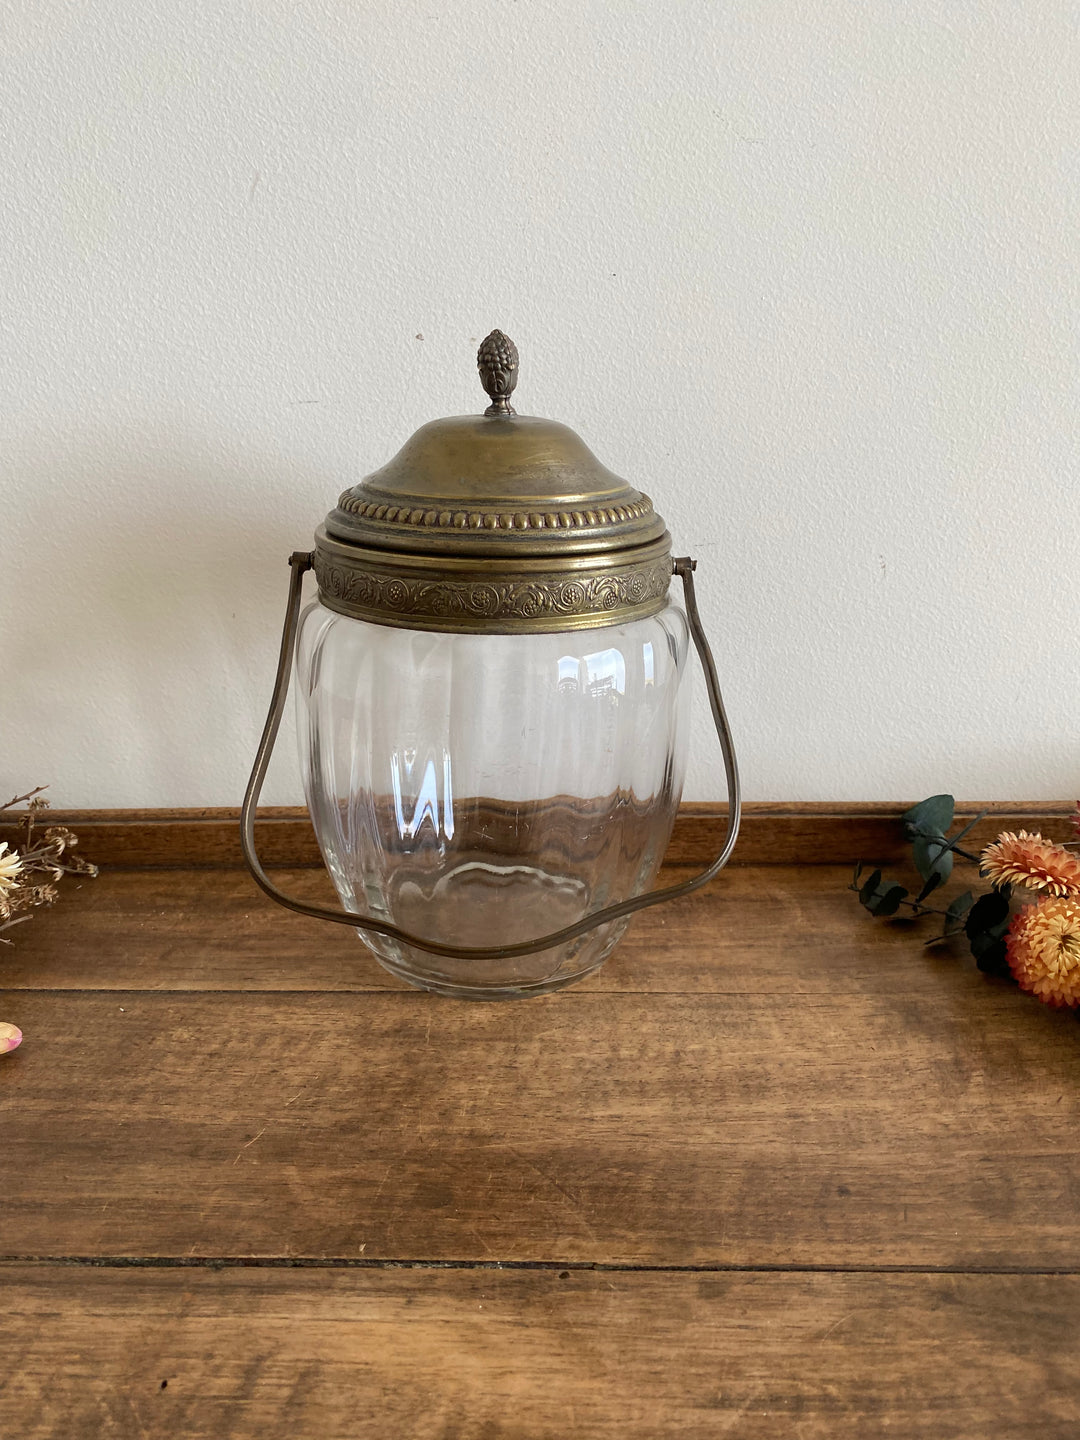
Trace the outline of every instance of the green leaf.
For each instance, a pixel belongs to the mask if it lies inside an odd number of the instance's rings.
[[[861,904],[867,906],[869,901],[875,894],[882,877],[880,870],[875,870],[867,881],[863,885],[859,893],[859,899]]]
[[[936,889],[944,882],[944,877],[939,871],[933,870],[930,874],[916,898],[917,902],[922,902]]]
[[[1007,889],[998,890],[994,889],[979,898],[970,909],[965,922],[965,932],[970,940],[1008,921],[1010,896]]]
[[[891,884],[868,906],[873,914],[884,917],[894,915],[899,908],[902,901],[907,898],[908,892],[906,888],[897,884]]]
[[[945,923],[947,933],[951,925],[955,930],[960,928],[959,923],[974,903],[972,893],[968,891],[953,900],[946,910]]]
[[[1007,886],[999,890],[992,890],[974,903],[967,915],[964,926],[972,954],[979,969],[990,974],[1006,974],[1007,970],[1005,935],[1010,921],[1010,893]]]
[[[1008,928],[1007,924],[977,935],[970,940],[970,950],[980,969],[984,969],[988,965],[996,966],[1000,962],[1004,961],[1006,953],[1005,932]]]
[[[999,977],[1005,977],[1012,974],[1007,959],[1007,947],[1004,938],[988,944],[976,958],[977,968],[983,973]]]
[[[907,838],[913,839],[918,835],[929,835],[942,838],[953,822],[955,807],[955,801],[952,795],[944,794],[930,797],[909,809],[901,818]]]
[[[951,874],[953,866],[953,853],[948,848],[944,837],[939,836],[932,839],[921,836],[914,838],[912,847],[914,863],[923,879],[927,880],[935,873],[940,876],[939,884],[948,879]]]

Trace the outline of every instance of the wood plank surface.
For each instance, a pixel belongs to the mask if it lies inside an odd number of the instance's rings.
[[[28,1035],[0,1072],[4,1179],[0,1256],[235,1256],[803,1266],[1080,1267],[1080,1033],[1075,1020],[955,968],[939,984],[911,993],[652,995],[573,992],[502,1006],[470,1004],[417,993],[315,994],[9,992],[4,1014]]]
[[[749,802],[744,806],[742,825],[732,864],[849,864],[859,859],[892,864],[907,854],[898,819],[912,802],[881,803]],[[173,810],[56,810],[48,817],[77,831],[86,857],[105,866],[240,867],[239,812],[235,807]],[[990,842],[1001,829],[1037,829],[1053,839],[1073,839],[1076,801],[965,803],[957,804],[957,821],[965,822],[985,809],[988,817],[971,832],[970,845],[976,849]],[[319,865],[321,860],[306,808],[270,807],[259,811],[257,842],[265,866],[282,868]],[[721,848],[726,820],[726,805],[710,802],[687,802],[680,807],[666,862],[704,867]],[[0,840],[17,841],[17,824],[0,813]]]
[[[360,1435],[472,1440],[550,1436],[918,1437],[1072,1439],[1080,1430],[1080,1025],[975,972],[968,956],[924,951],[911,927],[870,921],[847,890],[848,866],[735,866],[704,892],[638,917],[608,965],[579,987],[522,1004],[474,1005],[417,993],[384,974],[352,932],[283,913],[225,861],[215,868],[107,869],[97,881],[72,882],[0,952],[3,1018],[24,1028],[25,1043],[0,1065],[0,1421],[19,1440],[165,1436],[332,1440]],[[305,866],[280,877],[301,895],[327,897],[326,874]]]
[[[886,1436],[941,1440],[1074,1440],[1080,1424],[1075,1318],[1080,1312],[1080,1280],[1076,1276],[635,1274],[605,1272],[421,1271],[96,1271],[19,1267],[0,1271],[0,1400],[4,1432],[23,1440],[275,1440],[302,1435],[321,1440],[534,1440],[576,1436],[631,1440],[727,1436],[750,1440],[870,1440]]]
[[[0,982],[8,989],[67,989],[403,991],[408,987],[381,968],[353,930],[296,916],[267,899],[244,870],[105,870],[97,879],[66,882],[60,901],[17,930],[17,945],[0,953]],[[948,989],[953,972],[973,966],[962,941],[949,951],[925,951],[910,924],[873,922],[848,889],[852,872],[846,867],[734,867],[703,891],[636,916],[614,954],[600,970],[574,987],[576,992],[831,994],[838,989],[863,993]],[[335,903],[331,885],[323,869],[276,872],[278,884],[308,902]],[[663,883],[674,883],[693,872],[675,867],[663,871]]]

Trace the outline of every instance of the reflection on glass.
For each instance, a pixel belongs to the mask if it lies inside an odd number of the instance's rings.
[[[681,792],[685,751],[681,678],[689,640],[684,615],[673,605],[646,620],[574,633],[507,635],[440,634],[380,626],[337,615],[314,602],[302,616],[296,685],[307,798],[324,857],[346,908],[390,920],[426,938],[472,947],[517,943],[554,930],[650,886],[666,846]],[[626,927],[622,921],[545,952],[513,960],[458,962],[374,937],[364,939],[389,969],[416,984],[454,994],[494,996],[557,988],[600,964]]]
[[[398,840],[408,841],[416,838],[425,819],[429,821],[435,836],[444,835],[448,840],[453,838],[454,830],[451,755],[445,750],[442,756],[442,775],[443,785],[441,801],[434,757],[427,757],[419,787],[412,780],[416,751],[410,748],[402,757],[396,750],[390,757],[391,778]],[[405,795],[415,795],[409,818],[405,812]]]

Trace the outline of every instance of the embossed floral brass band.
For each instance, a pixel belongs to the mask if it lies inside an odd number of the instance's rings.
[[[656,613],[665,603],[671,577],[670,541],[666,534],[653,544],[603,555],[566,556],[557,564],[546,558],[503,559],[489,563],[464,557],[411,555],[336,542],[323,528],[317,532],[314,566],[322,604],[341,613],[379,623],[426,630],[505,633],[565,630],[607,625]]]

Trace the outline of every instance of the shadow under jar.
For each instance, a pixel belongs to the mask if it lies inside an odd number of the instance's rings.
[[[711,655],[697,613],[690,560],[672,561],[669,535],[648,498],[605,469],[574,432],[552,421],[515,414],[509,403],[519,365],[513,344],[497,330],[483,342],[477,361],[492,404],[483,416],[452,417],[423,426],[388,465],[345,493],[317,532],[312,554],[296,554],[274,698],[243,807],[244,854],[261,888],[293,910],[353,926],[387,970],[418,987],[469,999],[513,998],[553,991],[595,970],[614,948],[634,911],[699,887],[719,871],[732,851],[740,818],[737,770]],[[307,802],[323,857],[342,901],[341,912],[308,905],[281,894],[260,865],[254,846],[255,811],[294,666],[301,758]],[[730,813],[723,851],[705,872],[679,885],[652,892],[679,805],[686,756],[686,667],[691,638],[703,665],[727,774]],[[302,575],[314,568],[319,595],[301,614]],[[686,614],[668,595],[673,572],[683,580]]]

